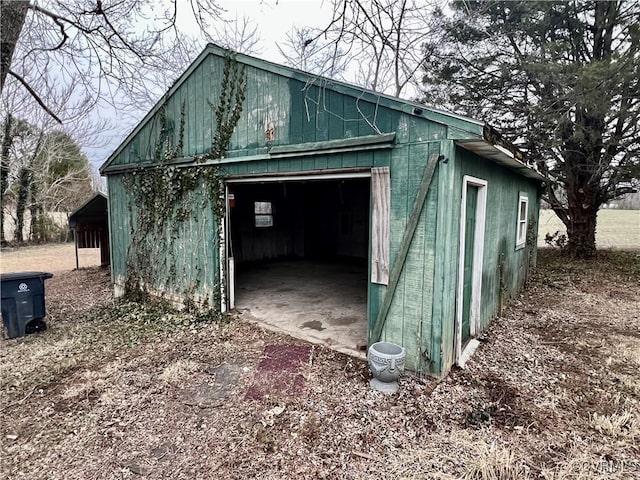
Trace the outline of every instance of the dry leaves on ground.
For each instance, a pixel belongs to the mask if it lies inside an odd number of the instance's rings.
[[[597,262],[566,263],[551,251],[541,252],[539,269],[525,290],[483,336],[481,346],[464,370],[455,370],[441,382],[406,376],[397,395],[385,395],[370,389],[366,363],[315,345],[300,371],[306,388],[293,394],[271,392],[254,400],[245,393],[255,383],[266,346],[304,343],[241,321],[206,323],[153,306],[112,301],[106,272],[95,268],[58,275],[47,284],[50,329],[45,333],[4,342],[2,349],[1,478],[98,479],[133,478],[349,478],[597,479],[640,478],[640,374],[640,259],[636,253],[603,253]]]

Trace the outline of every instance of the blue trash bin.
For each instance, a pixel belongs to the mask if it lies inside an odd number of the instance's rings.
[[[13,273],[0,274],[1,304],[1,309],[6,338],[15,338],[46,329],[46,325],[43,319],[46,315],[45,304],[45,280],[53,277],[53,274],[44,272],[17,272]]]

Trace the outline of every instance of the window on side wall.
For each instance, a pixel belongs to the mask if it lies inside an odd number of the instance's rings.
[[[526,243],[527,228],[528,208],[528,198],[526,194],[521,193],[519,196],[518,209],[518,217],[516,235],[516,249],[520,249],[524,247]]]
[[[273,221],[272,202],[267,202],[261,201],[259,202],[254,202],[255,227],[260,228],[265,228],[273,226]]]

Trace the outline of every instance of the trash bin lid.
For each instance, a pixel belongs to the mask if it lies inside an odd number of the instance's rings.
[[[53,277],[53,273],[44,272],[29,271],[25,272],[16,272],[6,273],[0,274],[0,281],[5,282],[3,281],[22,280],[40,277],[44,279],[48,279]]]

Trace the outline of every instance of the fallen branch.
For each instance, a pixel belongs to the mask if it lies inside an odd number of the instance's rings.
[[[374,456],[367,454],[363,452],[353,451],[352,449],[351,453],[352,455],[370,460],[377,461],[377,457],[376,459]]]

